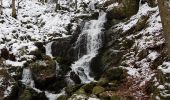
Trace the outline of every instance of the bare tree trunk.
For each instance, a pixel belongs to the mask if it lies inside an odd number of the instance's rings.
[[[60,6],[58,0],[56,0],[56,6],[55,11],[57,12],[60,8]]]
[[[77,2],[78,4],[77,0],[75,0],[75,8],[77,11]]]
[[[160,14],[162,22],[163,28],[165,39],[166,44],[169,56],[170,58],[170,0],[158,0],[158,4],[160,12]]]
[[[12,17],[17,18],[16,10],[15,5],[15,0],[12,0]]]
[[[3,3],[2,0],[0,0],[0,15],[4,14],[3,13],[3,9],[2,11],[3,7]]]

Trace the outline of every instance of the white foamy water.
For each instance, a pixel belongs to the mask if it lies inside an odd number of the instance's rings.
[[[50,43],[46,44],[45,49],[46,47],[46,55],[51,56],[49,57],[53,58],[52,54],[52,50],[51,47],[53,42],[48,42]]]
[[[94,58],[97,54],[100,47],[101,49],[102,45],[102,32],[103,26],[106,20],[106,13],[100,13],[100,15],[98,19],[99,20],[91,20],[85,23],[85,25],[82,32],[79,37],[76,43],[78,44],[76,45],[80,44],[81,41],[84,35],[86,36],[86,48],[87,54],[83,56],[77,61],[73,64],[72,65],[72,70],[78,74],[80,78],[83,83],[87,83],[95,80],[93,78],[89,76],[90,70],[90,63],[93,57]],[[80,50],[79,52],[81,52]]]
[[[30,68],[25,68],[23,69],[22,80],[21,80],[23,84],[29,87],[35,88],[34,87],[34,81],[33,81],[31,72]]]

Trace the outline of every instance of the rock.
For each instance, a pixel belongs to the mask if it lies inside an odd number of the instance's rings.
[[[56,92],[60,92],[61,89],[66,86],[66,84],[65,77],[63,76],[57,76],[56,78],[56,62],[53,60],[48,58],[48,59],[41,60],[37,60],[36,62],[30,64],[29,66],[30,66],[34,81],[35,81],[35,87],[39,88],[39,89],[52,91]]]
[[[123,77],[123,71],[124,73],[123,69],[118,67],[119,68],[111,68],[107,70],[103,73],[102,78],[105,78],[109,80],[121,80]]]
[[[92,93],[96,95],[98,95],[100,93],[104,92],[105,90],[103,87],[99,86],[95,86],[93,89]]]
[[[42,42],[36,42],[34,45],[38,48],[41,53],[45,53],[46,51],[46,50]]]
[[[54,41],[56,42],[53,42],[51,47],[52,51],[52,55],[55,57],[65,57],[70,47],[71,46],[70,41],[71,38],[69,37],[67,38],[60,38],[56,40]]]
[[[99,98],[105,100],[110,100],[110,95],[109,94],[111,93],[108,93],[112,91],[107,92],[109,91],[104,91],[106,92],[103,92],[99,94]]]
[[[7,60],[9,57],[9,52],[6,48],[2,48],[4,49],[1,49],[1,57]]]
[[[102,86],[108,85],[109,81],[108,79],[104,78],[100,78],[100,79],[97,83],[97,85]]]
[[[69,95],[70,95],[77,91],[82,85],[71,85],[73,86],[69,86],[65,88],[66,93]]]
[[[151,7],[156,7],[157,5],[157,0],[147,0],[148,5]]]
[[[71,72],[70,74],[70,78],[77,84],[81,84],[81,81],[79,77],[75,72]]]
[[[75,94],[71,96],[68,100],[88,100],[88,96],[84,94],[79,95]]]
[[[62,95],[58,97],[57,100],[68,100],[68,99],[67,95]]]
[[[78,89],[75,93],[74,91],[74,94],[79,95],[86,95],[86,93],[84,89],[82,88]]]
[[[148,15],[144,15],[140,17],[135,27],[135,31],[141,31],[146,25],[146,23],[149,17]]]
[[[28,88],[24,90],[21,95],[20,95],[18,100],[48,100],[48,98],[46,97],[44,92],[40,93],[38,93],[34,90],[30,88]]]
[[[81,87],[83,90],[84,88],[84,90],[87,94],[91,94],[93,89],[96,84],[97,83],[92,82],[87,84],[86,84]]]
[[[142,49],[144,50],[139,50],[136,56],[137,56],[139,61],[145,58],[146,58],[149,53],[148,49]]]
[[[123,19],[129,17],[130,17],[138,12],[139,6],[139,0],[121,0],[121,1],[118,6],[113,7],[112,9],[107,11],[107,19],[111,20],[112,19]]]
[[[38,49],[35,50],[30,52],[29,55],[33,55],[37,58],[35,59],[42,59],[42,54],[40,50]]]
[[[130,39],[124,38],[122,43],[122,47],[125,49],[129,49],[133,46],[134,42],[135,41]]]
[[[10,75],[10,73],[5,69],[1,68],[0,71],[0,85],[1,83],[0,88],[0,97],[4,97],[4,92],[5,94],[6,89],[13,86],[15,81],[14,80]],[[9,90],[9,94],[11,91],[12,90]]]

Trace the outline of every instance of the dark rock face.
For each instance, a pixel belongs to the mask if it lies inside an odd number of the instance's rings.
[[[8,59],[9,57],[9,52],[6,48],[2,48],[4,49],[1,49],[1,57],[5,59]]]
[[[41,53],[45,53],[46,51],[43,43],[39,42],[37,42],[36,41],[35,46],[37,46],[37,47]]]
[[[75,72],[71,72],[70,75],[70,79],[71,79],[77,84],[81,84],[81,81],[79,77]]]
[[[29,88],[25,86],[19,81],[18,81],[13,85],[11,93],[10,92],[9,96],[5,97],[4,100],[48,100],[48,98],[46,97],[44,92],[38,92],[31,88]]]
[[[139,0],[121,0],[120,2],[119,0],[119,5],[115,7],[114,7],[110,10],[107,11],[107,18],[111,20],[112,19],[123,19],[131,16],[137,13],[139,8]]]
[[[123,76],[123,69],[121,68],[112,68],[103,73],[102,78],[105,78],[109,80],[121,80]]]
[[[70,38],[59,38],[61,39],[57,39],[54,43],[53,41],[51,48],[52,48],[52,55],[55,57],[60,56],[58,57],[62,57],[66,55],[68,51],[68,49],[69,49],[71,45],[70,42]]]

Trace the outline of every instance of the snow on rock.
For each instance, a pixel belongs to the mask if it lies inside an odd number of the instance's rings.
[[[4,62],[6,65],[9,65],[17,67],[21,67],[27,62],[25,61],[19,62],[7,60]]]
[[[161,72],[165,73],[163,74],[170,73],[170,62],[163,62],[163,64],[157,68],[161,70],[163,71]]]

